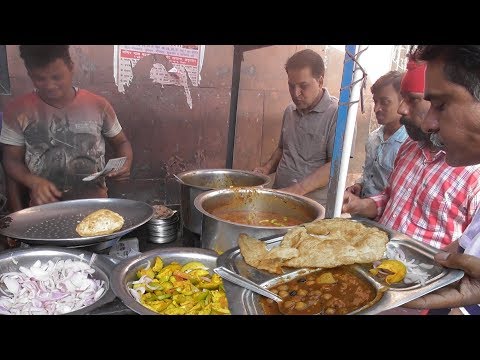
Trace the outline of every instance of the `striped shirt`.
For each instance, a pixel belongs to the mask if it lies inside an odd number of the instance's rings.
[[[422,241],[436,248],[443,248],[460,237],[472,220],[480,200],[480,166],[452,167],[445,162],[445,151],[439,151],[433,154],[423,145],[408,138],[401,147],[395,160],[394,169],[389,179],[387,187],[381,194],[371,197],[376,202],[377,208],[377,221],[390,228],[405,234],[417,240]]]

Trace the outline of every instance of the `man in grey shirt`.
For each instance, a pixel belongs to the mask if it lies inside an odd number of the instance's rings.
[[[253,170],[267,175],[276,172],[273,188],[309,197],[325,206],[326,202],[330,169],[330,163],[332,158],[338,107],[338,99],[330,95],[327,89],[323,87],[325,69],[322,57],[312,49],[305,49],[296,53],[288,59],[285,67],[288,77],[289,90],[293,103],[286,108],[283,118],[282,131],[277,148],[267,162]]]
[[[365,147],[366,153],[366,157],[363,172],[363,176],[357,180],[355,184],[347,188],[346,190],[362,198],[373,196],[382,192],[385,188],[394,166],[394,162],[399,149],[408,136],[405,128],[400,122],[401,115],[397,111],[402,99],[400,92],[400,85],[403,74],[397,71],[391,71],[382,76],[372,85],[371,90],[373,96],[374,106],[374,110],[378,123],[382,126],[370,133]]]

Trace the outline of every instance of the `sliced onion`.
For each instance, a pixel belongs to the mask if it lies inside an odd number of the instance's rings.
[[[105,292],[105,281],[91,278],[91,274],[96,271],[89,265],[93,262],[93,255],[89,264],[85,262],[83,253],[78,261],[70,259],[54,262],[50,260],[44,263],[38,260],[29,268],[21,266],[18,272],[4,273],[0,278],[0,283],[6,284],[0,290],[4,296],[0,296],[0,314],[62,314],[77,310],[93,303],[99,299]]]
[[[386,253],[387,258],[400,261],[406,266],[407,272],[403,281],[406,284],[420,283],[423,287],[431,275],[421,269],[431,269],[434,265],[430,264],[418,263],[416,259],[407,260],[406,256],[403,250],[398,247],[392,246],[388,246]]]

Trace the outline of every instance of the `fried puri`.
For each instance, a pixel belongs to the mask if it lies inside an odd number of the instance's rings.
[[[357,263],[368,263],[381,259],[386,249],[386,245],[389,240],[385,232],[374,227],[369,227],[352,220],[339,218],[319,220],[292,228],[284,237],[278,248],[273,248],[270,252],[265,248],[265,244],[255,239],[239,239],[240,250],[245,260],[249,265],[266,270],[273,273],[281,273],[281,266],[297,268],[309,267],[330,268]],[[265,264],[275,258],[275,265]]]
[[[83,219],[76,227],[76,231],[80,236],[85,237],[97,236],[104,235],[108,235],[113,233],[121,229],[124,224],[124,218],[119,214],[110,210],[106,209],[100,209],[90,214]]]

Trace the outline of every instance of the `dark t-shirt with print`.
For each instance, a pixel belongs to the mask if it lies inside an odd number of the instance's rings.
[[[105,164],[105,146],[104,137],[114,137],[122,130],[111,104],[105,98],[81,89],[76,92],[74,100],[62,109],[55,108],[45,103],[35,92],[22,96],[11,103],[5,110],[0,142],[6,144],[20,146],[25,146],[25,164],[32,173],[47,179],[54,183],[60,191],[64,192],[63,200],[71,199],[101,197],[107,197],[107,188],[103,178],[90,182],[81,181],[84,177],[102,169]]]

